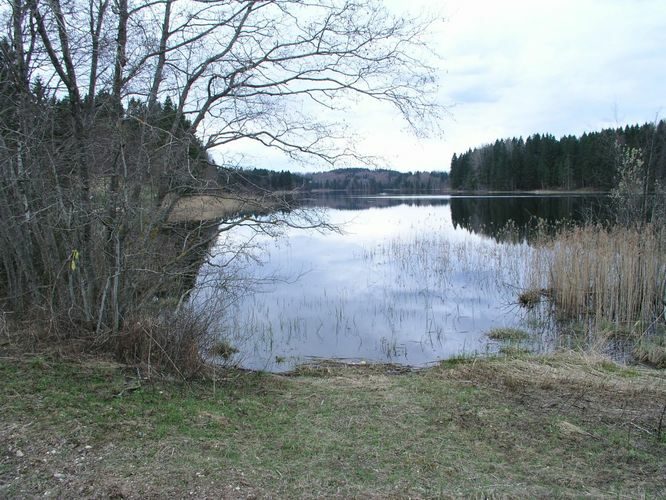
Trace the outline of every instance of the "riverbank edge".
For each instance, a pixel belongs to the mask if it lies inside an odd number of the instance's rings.
[[[102,357],[74,358],[51,351],[26,353],[4,348],[0,355],[0,371],[2,375],[0,441],[4,443],[0,465],[0,497],[62,496],[131,498],[177,496],[240,498],[387,497],[418,497],[473,495],[528,496],[609,496],[660,495],[666,470],[666,371],[622,366],[594,356],[572,353],[447,361],[431,368],[415,371],[395,371],[392,366],[327,363],[303,368],[287,376],[229,370],[212,370],[207,377],[187,382],[166,377],[146,379],[143,369],[117,363]]]

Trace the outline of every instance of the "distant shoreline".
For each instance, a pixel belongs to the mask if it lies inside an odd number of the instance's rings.
[[[517,194],[522,195],[607,195],[609,191],[589,189],[567,190],[510,190],[506,191],[498,190],[442,190],[430,192],[406,192],[387,190],[377,193],[372,193],[361,191],[353,191],[329,189],[315,189],[313,190],[296,190],[291,193],[296,194],[303,194],[307,193],[316,194],[336,194],[378,196],[431,196],[448,195],[452,196],[461,195],[475,195],[479,196],[488,195],[513,195]]]

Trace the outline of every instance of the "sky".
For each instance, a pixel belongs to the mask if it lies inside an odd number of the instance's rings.
[[[526,136],[537,133],[551,133],[557,137],[666,118],[666,0],[530,0],[385,0],[386,8],[399,15],[428,13],[440,19],[428,35],[431,48],[440,56],[432,62],[438,67],[439,87],[437,102],[448,110],[439,124],[441,133],[427,138],[415,138],[393,109],[366,102],[355,103],[348,115],[360,117],[350,122],[362,152],[382,157],[381,166],[402,171],[429,170],[449,170],[452,155],[502,138]],[[245,157],[245,162],[258,167],[297,171],[322,170],[294,164],[277,153],[249,145],[239,145],[239,150]]]

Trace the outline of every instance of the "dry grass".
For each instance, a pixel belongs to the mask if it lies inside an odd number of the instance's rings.
[[[610,229],[599,226],[588,226],[561,230],[552,238],[540,239],[540,245],[531,266],[532,277],[531,282],[548,290],[560,318],[593,320],[597,324],[614,324],[619,329],[631,331],[636,323],[649,324],[660,314],[664,307],[666,279],[666,248],[663,231],[654,226],[648,225],[640,228],[616,226]]]
[[[661,335],[643,335],[636,343],[633,350],[633,354],[634,358],[640,361],[662,369],[666,368],[666,336],[662,331]]]
[[[607,230],[598,226],[572,229],[559,234],[552,244],[553,260],[550,274],[551,284],[550,289],[554,291],[558,308],[569,315],[576,316],[589,314],[621,324],[628,324],[641,320],[651,320],[661,309],[666,275],[666,254],[662,237],[656,229],[650,226],[639,229],[619,227]]]
[[[663,478],[666,471],[665,372],[623,367],[598,358],[575,355],[552,356],[456,361],[423,371],[395,374],[390,367],[323,364],[290,377],[232,372],[219,373],[216,381],[194,381],[186,386],[178,382],[136,380],[134,372],[115,364],[65,361],[47,357],[0,357],[1,386],[0,427],[0,497],[100,497],[297,498],[570,497],[656,497],[663,494]]]
[[[520,293],[518,297],[518,304],[523,307],[531,309],[538,305],[543,298],[551,298],[552,294],[552,291],[547,289],[530,288]]]
[[[258,200],[251,197],[201,195],[180,198],[175,204],[168,218],[168,223],[194,222],[228,218],[242,211],[255,211],[266,207]]]

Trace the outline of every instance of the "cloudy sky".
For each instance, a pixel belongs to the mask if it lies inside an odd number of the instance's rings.
[[[390,110],[359,103],[351,114],[365,118],[354,122],[363,152],[384,156],[387,167],[399,170],[448,170],[452,154],[502,138],[548,132],[558,137],[612,126],[644,122],[666,117],[666,0],[524,0],[386,0],[387,7],[394,12],[432,13],[442,18],[430,35],[433,47],[442,58],[436,64],[441,68],[439,102],[449,109],[450,115],[441,122],[442,136],[423,139],[413,137]],[[251,148],[243,151],[256,166],[302,170],[273,153]]]

